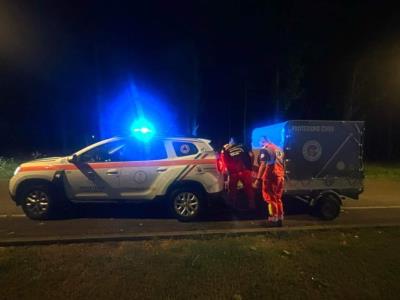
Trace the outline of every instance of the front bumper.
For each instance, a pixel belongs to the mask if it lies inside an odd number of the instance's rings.
[[[11,199],[15,202],[16,202],[16,190],[14,188],[16,184],[15,176],[13,176],[10,180],[8,186],[8,191]]]
[[[10,190],[9,193],[10,197],[15,203],[16,201],[16,196],[11,194]]]

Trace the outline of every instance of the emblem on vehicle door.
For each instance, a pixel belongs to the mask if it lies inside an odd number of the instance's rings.
[[[135,173],[133,177],[134,181],[137,183],[144,183],[147,179],[147,174],[143,171],[142,170],[135,172]]]
[[[180,151],[182,154],[188,154],[190,152],[190,148],[188,144],[183,144],[182,146],[181,144]]]

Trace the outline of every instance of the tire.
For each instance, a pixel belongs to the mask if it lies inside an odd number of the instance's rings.
[[[45,220],[50,218],[53,216],[54,204],[54,199],[53,194],[49,185],[43,184],[33,184],[26,187],[21,195],[21,205],[23,210],[27,217],[34,220]]]
[[[324,220],[332,220],[336,218],[340,214],[341,206],[340,200],[336,195],[332,194],[325,194],[320,197],[320,198],[317,203],[316,207],[316,211],[319,217]]]
[[[206,201],[203,193],[197,189],[192,187],[183,187],[175,190],[171,193],[169,198],[170,210],[174,217],[180,221],[185,222],[193,221],[199,218],[203,213],[205,209],[205,205]]]

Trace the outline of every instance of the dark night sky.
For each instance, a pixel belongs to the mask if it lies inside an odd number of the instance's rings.
[[[243,133],[244,100],[247,99],[247,130],[258,124],[287,119],[342,119],[345,105],[352,93],[359,108],[349,118],[367,120],[369,158],[380,159],[381,145],[394,145],[382,158],[397,158],[400,152],[400,147],[395,132],[400,129],[397,82],[400,86],[400,13],[393,7],[380,1],[146,1],[132,1],[122,5],[116,2],[50,1],[12,1],[0,0],[0,154],[24,154],[36,150],[47,153],[69,151],[90,142],[90,136],[122,134],[130,114],[135,114],[135,101],[151,115],[155,115],[168,135],[187,134],[194,119],[199,123],[199,135],[221,142],[233,134],[239,135]],[[278,91],[276,86],[277,69],[281,80]],[[279,110],[276,110],[276,98],[281,99]]]

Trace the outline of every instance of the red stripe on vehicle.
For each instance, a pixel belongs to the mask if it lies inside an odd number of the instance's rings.
[[[192,164],[191,168],[190,166],[189,169],[185,172],[187,173],[183,174],[179,180],[183,180],[195,167],[198,164]],[[198,160],[204,160],[204,158],[209,154],[205,154]]]
[[[216,159],[201,159],[195,160],[183,160],[149,161],[125,162],[111,162],[87,163],[92,169],[117,168],[138,167],[147,167],[170,166],[193,165],[214,164]],[[21,167],[20,172],[29,171],[51,171],[72,170],[76,170],[79,168],[73,164],[56,164],[58,165],[34,166],[25,166]]]

